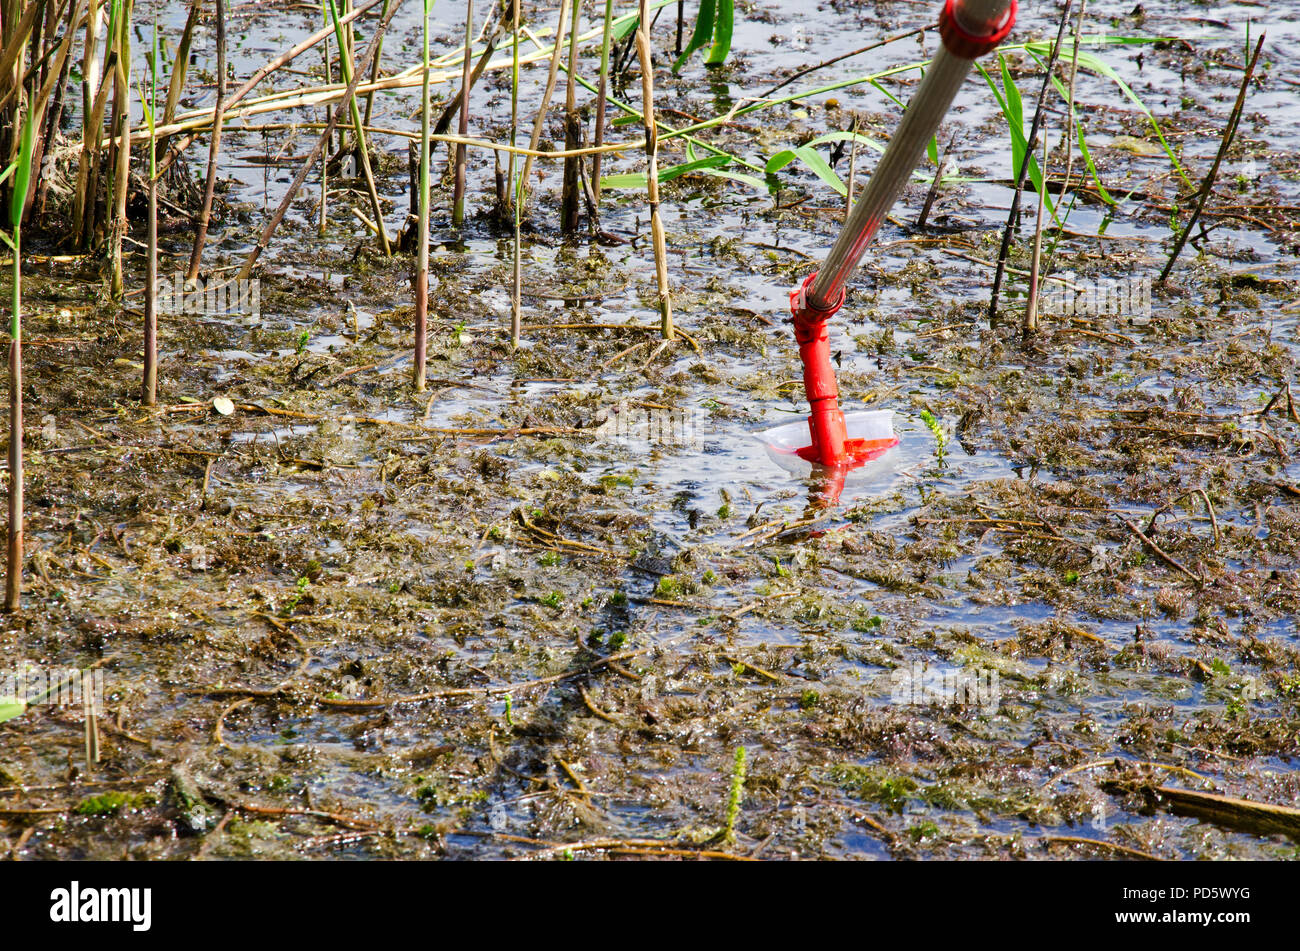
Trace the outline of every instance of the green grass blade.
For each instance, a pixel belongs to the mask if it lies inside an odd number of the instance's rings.
[[[1022,98],[1011,74],[1005,56],[999,54],[998,60],[1004,95],[1002,102],[1003,111],[1011,133],[1012,159],[1012,178],[1016,176],[1023,163],[1027,144],[1024,131],[1024,114]]]
[[[1094,162],[1087,145],[1082,122],[1076,119],[1076,124],[1078,143],[1082,157],[1100,197],[1110,205],[1114,206],[1118,203],[1106,190],[1100,179]]]
[[[1018,93],[1003,61],[1002,68],[1004,97],[991,75],[977,62],[976,67],[981,72],[999,105],[1007,122],[1011,145],[1011,156],[1012,160],[1010,176],[1013,181],[1017,178],[1029,147],[1023,126],[1023,107]],[[1043,175],[1035,156],[1030,154],[1028,158],[1028,177],[1033,183],[1036,191],[1042,194],[1046,207],[1054,220],[1060,223],[1050,194],[1045,191]]]
[[[730,164],[731,158],[725,155],[713,155],[704,158],[684,163],[659,170],[658,181],[664,183],[687,174]],[[602,188],[644,188],[647,183],[647,175],[644,172],[603,176],[601,180]]]
[[[796,160],[801,161],[823,181],[829,185],[841,196],[848,194],[844,183],[829,165],[810,144],[796,148],[781,150],[773,155],[768,161],[765,167],[766,174],[773,175]]]
[[[1108,204],[1113,206],[1117,204],[1116,200],[1108,193],[1100,179],[1096,166],[1087,145],[1083,124],[1076,111],[1072,112],[1071,119],[1076,129],[1079,148],[1086,167],[1099,196]],[[1053,83],[1065,103],[1070,103],[1069,92],[1064,83],[1058,78],[1053,75]]]
[[[26,709],[26,704],[21,702],[0,702],[0,723],[16,718],[24,713]]]
[[[1148,119],[1175,171],[1189,188],[1196,189],[1196,185],[1190,180],[1166,139],[1160,126],[1153,113],[1112,67],[1093,54],[1080,50],[1078,54],[1078,66],[1112,81],[1121,91]],[[1026,43],[1023,49],[1037,60],[1050,54],[1052,43]]]
[[[805,147],[813,147],[823,144],[840,141],[855,141],[870,148],[876,152],[883,153],[886,148],[884,144],[866,135],[844,131],[838,131],[824,134],[805,143]]]
[[[749,186],[764,192],[770,192],[768,183],[754,176],[743,173],[720,169],[705,169],[703,174],[735,181]]]
[[[1004,91],[1006,96],[1004,110],[1010,120],[1023,130],[1024,120],[1023,100],[1010,72],[1005,56],[999,55],[998,59]]]
[[[613,21],[611,25],[611,43],[620,41],[635,31],[639,24],[639,14],[634,14],[625,19]]]
[[[34,144],[34,125],[33,118],[29,113],[24,120],[21,142],[10,205],[10,220],[15,231],[20,227],[27,193],[32,173],[32,160]]]
[[[715,19],[716,0],[701,0],[700,7],[693,32],[688,44],[671,68],[674,74],[678,73],[689,57],[713,39]]]
[[[714,41],[713,45],[706,57],[705,64],[709,66],[721,65],[726,59],[730,50],[734,25],[734,0],[717,0],[717,10],[714,23],[713,37]]]

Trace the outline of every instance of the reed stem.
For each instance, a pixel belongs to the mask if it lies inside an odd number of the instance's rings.
[[[595,122],[594,145],[598,148],[604,143],[605,125],[608,89],[613,11],[613,0],[606,0],[604,17]],[[598,151],[592,161],[592,189],[598,211],[601,194],[601,173],[602,156]],[[679,3],[679,19],[681,13]]]
[[[384,220],[383,206],[379,198],[369,156],[369,149],[361,114],[355,94],[356,83],[354,79],[359,77],[354,69],[350,44],[344,31],[335,0],[328,0],[330,15],[334,26],[336,42],[340,52],[339,61],[341,77],[352,91],[345,99],[352,122],[356,147],[358,151],[358,160],[366,185],[381,250],[385,257],[390,256],[392,251]],[[381,30],[376,36],[383,38]],[[372,40],[371,53],[375,52]]]
[[[662,336],[667,340],[674,336],[671,295],[668,277],[666,239],[659,206],[659,188],[657,164],[658,134],[654,114],[653,64],[649,38],[649,26],[647,12],[647,0],[640,0],[640,16],[635,39],[642,75],[643,117],[646,141],[647,162],[647,193],[655,258],[658,296]]]
[[[215,9],[217,56],[217,81],[213,123],[210,135],[208,163],[202,203],[194,241],[187,270],[187,280],[197,278],[210,221],[221,139],[226,84],[225,33],[225,0],[213,0]]]
[[[578,36],[580,11],[580,0],[573,0],[569,41],[569,61],[566,73],[565,132],[565,149],[570,150],[580,148],[582,135],[576,104],[576,82],[573,78],[577,71]],[[572,234],[578,230],[580,202],[580,183],[579,166],[582,161],[580,157],[571,155],[564,160],[561,205],[561,229],[563,233]]]
[[[1062,10],[1056,40],[1046,61],[1043,82],[1040,89],[1023,156],[1017,173],[1010,212],[1002,236],[988,308],[988,318],[991,327],[997,325],[998,317],[997,308],[1013,232],[1018,226],[1024,184],[1037,146],[1039,133],[1045,114],[1045,98],[1052,81],[1054,68],[1069,19],[1072,0],[1066,0]],[[1046,177],[1041,180],[1046,189]]]
[[[422,28],[423,46],[422,60],[423,74],[421,101],[421,135],[419,185],[417,271],[415,291],[416,307],[413,377],[414,389],[421,393],[426,387],[426,365],[428,290],[429,266],[429,227],[430,199],[429,188],[431,143],[429,138],[431,109],[429,73],[430,67],[429,25],[433,0],[424,0],[424,12]]]
[[[535,119],[529,147],[531,152],[535,152],[539,146],[551,98],[553,94],[562,56],[563,42],[566,35],[568,8],[567,0],[560,0],[559,11],[559,21],[557,26],[555,43],[550,61],[545,89]],[[525,161],[522,176],[522,181],[516,203],[520,206],[520,215],[524,212],[530,192],[528,183],[530,178],[534,156],[530,154]],[[516,40],[516,51],[519,42]]]
[[[523,184],[522,175],[517,181],[514,174],[515,164],[515,152],[510,152],[510,187],[512,195],[511,203],[514,229],[512,255],[512,296],[510,337],[512,347],[517,348],[521,341],[522,317],[521,210]],[[512,0],[512,24],[513,42],[511,147],[517,144],[518,94],[520,71],[520,0]]]
[[[9,480],[8,503],[7,564],[5,610],[12,613],[21,607],[22,566],[24,557],[24,540],[23,527],[24,507],[23,426],[21,308],[21,226],[16,223],[13,234],[13,251],[9,365],[9,412],[10,435],[8,454]]]
[[[377,83],[380,77],[383,48],[381,43],[371,68],[370,80],[372,84]],[[367,126],[371,125],[375,92],[372,88],[366,95],[366,105],[363,124]],[[383,0],[380,17],[387,13],[391,0]]]
[[[463,138],[468,132],[468,118],[472,65],[471,55],[473,38],[473,0],[466,0],[466,14],[464,38],[464,51],[458,125],[458,132]],[[454,152],[454,183],[452,217],[453,226],[459,228],[464,223],[467,150],[465,144],[461,143],[456,145]]]
[[[158,275],[157,206],[157,162],[155,137],[157,94],[157,75],[159,51],[157,21],[155,12],[152,48],[150,62],[150,100],[145,106],[145,116],[150,131],[147,224],[147,249],[144,318],[144,348],[141,401],[146,406],[156,406],[157,382],[157,308],[156,291]]]
[[[23,444],[24,440],[21,311],[21,297],[22,221],[26,195],[32,179],[32,160],[34,131],[40,119],[29,111],[22,126],[10,198],[9,214],[13,229],[11,239],[6,240],[13,254],[12,269],[9,369],[10,436],[8,453],[9,473],[8,500],[8,542],[5,611],[17,611],[21,605],[21,586],[24,545],[23,529],[24,495]]]
[[[1267,34],[1262,32],[1246,65],[1237,97],[1222,136],[1219,149],[1198,193],[1196,206],[1186,225],[1179,234],[1168,259],[1159,277],[1159,283],[1165,284],[1194,227],[1200,216],[1211,193],[1222,162],[1235,136],[1251,81]]]
[[[318,213],[318,236],[322,237],[326,235],[328,227],[328,161],[321,163],[320,180],[320,199]],[[332,84],[332,66],[331,62],[329,38],[328,34],[322,39],[322,47],[325,84]],[[329,28],[329,20],[328,13],[322,8],[322,14],[325,28]],[[326,123],[330,121],[332,107],[326,105],[325,112]]]

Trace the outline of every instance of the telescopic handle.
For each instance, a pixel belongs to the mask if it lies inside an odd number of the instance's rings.
[[[844,286],[856,269],[865,250],[920,161],[923,151],[950,107],[975,58],[989,51],[1006,38],[1015,20],[1016,0],[946,0],[938,28],[943,42],[870,179],[856,203],[845,226],[806,293],[806,305],[813,311],[834,312],[842,298]]]

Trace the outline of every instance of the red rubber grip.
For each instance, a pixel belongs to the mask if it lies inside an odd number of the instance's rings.
[[[1014,24],[1018,8],[1017,0],[1012,0],[1006,14],[1004,22],[993,34],[986,36],[977,36],[966,31],[960,24],[955,14],[956,0],[945,0],[945,4],[939,20],[939,32],[945,47],[952,55],[973,60],[993,50],[1008,37]]]

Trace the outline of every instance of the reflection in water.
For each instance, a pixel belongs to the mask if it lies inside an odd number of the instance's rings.
[[[717,114],[723,114],[730,110],[734,103],[730,90],[730,84],[724,80],[717,78],[722,72],[720,66],[709,70],[711,80],[709,84],[709,91],[713,98],[713,107]]]

